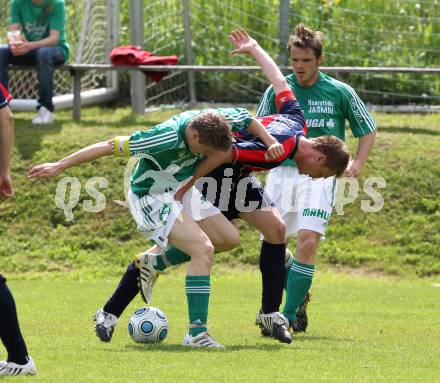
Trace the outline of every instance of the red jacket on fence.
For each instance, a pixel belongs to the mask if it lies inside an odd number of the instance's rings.
[[[142,50],[138,47],[131,45],[121,46],[113,49],[109,56],[110,60],[113,65],[122,65],[120,66],[129,65],[174,65],[178,64],[178,58],[176,55],[168,56],[156,56],[150,52]],[[153,80],[157,82],[161,80],[169,72],[151,72],[145,71],[145,74],[149,76]]]

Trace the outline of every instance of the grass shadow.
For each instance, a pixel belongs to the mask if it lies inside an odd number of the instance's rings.
[[[100,115],[87,116],[81,120],[81,126],[86,127],[93,127],[106,125],[113,128],[129,128],[139,130],[147,130],[154,126],[163,122],[172,116],[181,112],[180,110],[170,111],[165,111],[161,113],[153,115],[147,113],[139,115],[131,112],[120,114],[106,118],[106,113],[111,113],[115,112],[111,109],[103,108],[100,112],[103,118],[99,120]]]
[[[304,335],[293,336],[292,338],[292,342],[315,341],[324,342],[328,341],[329,342],[353,342],[356,340],[349,338],[342,338],[326,336],[320,336],[308,335],[302,334]]]
[[[407,133],[420,134],[436,136],[440,136],[440,130],[438,131],[432,129],[418,128],[401,127],[393,126],[385,126],[379,128],[381,132],[392,133],[400,133],[409,134]]]
[[[108,122],[100,120],[93,119],[81,120],[81,126],[85,128],[103,127],[103,124],[107,125],[107,127],[116,128],[130,128],[133,130],[147,130],[154,126],[159,124],[165,121],[165,119],[162,121],[154,120],[150,120],[144,119],[146,120],[141,121],[127,117],[125,117],[120,120],[115,122],[115,121]]]
[[[47,125],[33,125],[30,120],[18,118],[15,118],[15,124],[14,144],[21,156],[25,160],[32,159],[35,152],[40,150],[43,139],[46,135],[58,134],[62,129],[64,123],[58,122]]]
[[[162,343],[164,344],[138,344],[126,345],[125,349],[128,351],[151,352],[151,351],[158,352],[174,352],[178,353],[195,352],[234,352],[242,350],[251,350],[272,351],[279,350],[285,347],[289,347],[289,345],[279,343],[269,344],[236,345],[228,345],[223,349],[217,349],[195,348],[185,347],[179,344]]]

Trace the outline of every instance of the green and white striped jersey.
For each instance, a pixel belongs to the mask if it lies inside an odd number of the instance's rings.
[[[181,182],[192,176],[197,165],[204,156],[191,153],[185,141],[185,131],[190,120],[205,110],[189,111],[173,116],[165,122],[155,126],[147,131],[134,131],[130,137],[126,136],[114,138],[114,155],[128,157],[132,156],[141,157],[133,171],[131,178],[131,190],[140,197],[149,194],[160,194],[170,190],[176,190]],[[254,117],[246,109],[240,108],[219,108],[213,110],[224,115],[229,122],[233,131],[238,131],[247,128]]]
[[[348,120],[352,132],[355,137],[361,137],[370,133],[376,130],[376,124],[374,120],[364,104],[352,87],[319,71],[319,77],[315,84],[309,87],[301,87],[298,83],[294,74],[286,76],[286,80],[293,91],[299,103],[306,120],[308,128],[308,137],[316,137],[326,135],[333,135],[345,141],[345,121]],[[275,103],[275,95],[272,85],[265,92],[260,101],[257,111],[257,116],[263,116],[278,113]],[[283,165],[294,165],[294,161],[288,159]]]

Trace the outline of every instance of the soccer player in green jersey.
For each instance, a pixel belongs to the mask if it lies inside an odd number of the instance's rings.
[[[207,333],[207,322],[210,291],[210,273],[213,260],[214,247],[219,251],[231,249],[239,243],[239,235],[231,223],[209,202],[201,196],[197,189],[192,188],[183,196],[182,202],[175,200],[175,195],[181,183],[192,176],[198,164],[202,161],[215,161],[217,156],[232,149],[232,131],[246,130],[260,138],[268,148],[268,156],[277,157],[280,153],[280,146],[266,131],[263,125],[244,108],[220,108],[215,110],[190,111],[179,114],[147,131],[138,131],[129,136],[119,137],[89,146],[55,163],[47,163],[35,166],[28,173],[29,178],[44,178],[55,177],[68,168],[108,155],[141,157],[132,174],[130,188],[128,192],[128,205],[140,232],[164,249],[171,245],[190,257],[186,280],[190,329],[184,345],[195,347],[223,347]],[[97,312],[97,316],[105,314]]]
[[[354,160],[350,162],[345,175],[354,177],[358,176],[374,143],[376,132],[376,123],[352,87],[321,72],[319,67],[323,61],[323,33],[312,30],[300,23],[289,38],[288,49],[292,62],[293,74],[287,76],[286,80],[296,96],[306,119],[309,137],[316,137],[330,135],[345,139],[345,122],[348,121],[353,135],[359,138],[359,142]],[[279,210],[286,225],[286,238],[297,236],[295,258],[287,251],[286,266],[287,270],[286,301],[283,314],[289,319],[294,331],[305,331],[307,324],[306,306],[309,298],[308,292],[314,275],[316,254],[320,240],[324,238],[325,231],[332,211],[335,192],[335,177],[315,179],[299,174],[295,161],[289,160],[281,166],[270,171],[267,181],[266,190]],[[257,111],[257,116],[265,116],[276,112],[274,87],[269,87],[260,101]]]

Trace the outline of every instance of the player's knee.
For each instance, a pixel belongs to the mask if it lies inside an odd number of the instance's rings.
[[[240,237],[238,231],[235,231],[228,233],[227,237],[220,244],[215,246],[215,250],[218,251],[227,251],[231,250],[240,245]]]
[[[233,235],[231,235],[231,238],[229,242],[230,246],[228,250],[230,250],[234,248],[239,246],[240,244],[240,236],[238,231],[235,231]]]
[[[271,243],[277,244],[278,243],[283,243],[285,240],[286,231],[286,227],[285,223],[281,220],[273,220],[275,221],[268,222],[267,227],[264,231],[263,233],[265,241]]]
[[[215,250],[213,245],[210,241],[209,243],[206,243],[204,247],[204,264],[210,268],[212,267],[214,260],[214,252]]]
[[[321,234],[313,231],[307,230],[300,230],[297,241],[297,250],[296,257],[300,259],[297,260],[304,263],[314,263],[316,252],[321,238]]]
[[[209,268],[212,266],[214,259],[214,247],[212,243],[207,239],[207,240],[197,244],[197,247],[192,256],[196,260],[199,265],[202,265]]]

